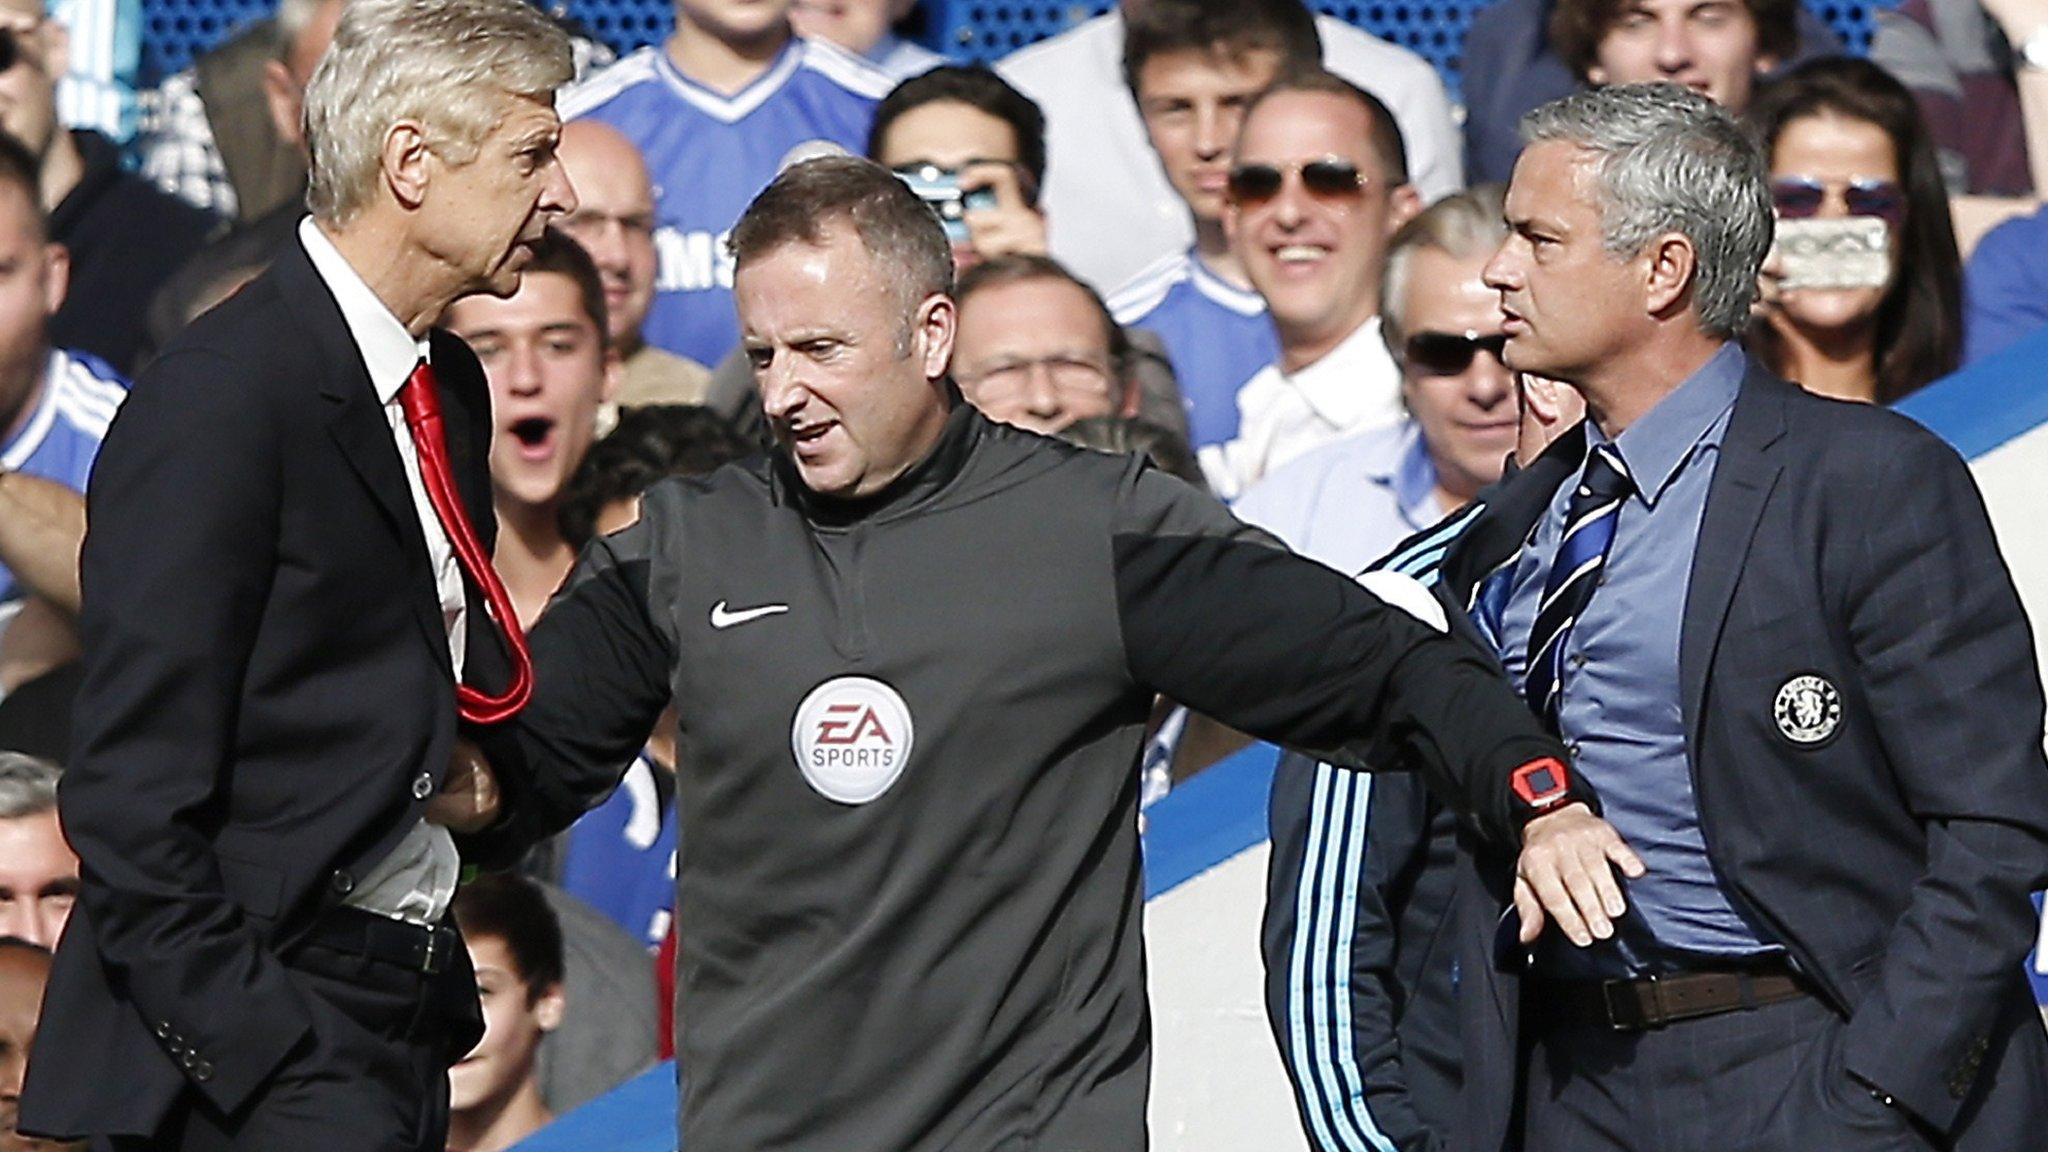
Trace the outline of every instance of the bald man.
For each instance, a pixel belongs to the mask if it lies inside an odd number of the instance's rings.
[[[615,128],[593,118],[565,123],[558,154],[580,199],[580,207],[557,225],[587,249],[599,271],[604,290],[610,343],[621,355],[623,374],[614,401],[621,406],[703,403],[711,376],[702,364],[646,344],[640,332],[653,300],[657,265],[654,239],[655,203],[651,178],[639,149]]]

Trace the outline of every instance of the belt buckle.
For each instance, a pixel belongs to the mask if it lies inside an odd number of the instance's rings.
[[[1655,973],[1636,980],[1622,979],[1604,981],[1600,987],[1610,1029],[1616,1032],[1628,1032],[1645,1031],[1662,1022],[1645,1010],[1637,992],[1639,985],[1646,982],[1652,985],[1653,995],[1658,978]]]

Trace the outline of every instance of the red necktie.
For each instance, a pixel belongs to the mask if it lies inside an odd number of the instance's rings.
[[[472,723],[493,724],[510,718],[526,705],[532,690],[532,660],[510,598],[484,551],[463,508],[447,458],[437,379],[430,364],[420,361],[397,396],[414,442],[425,490],[463,571],[483,591],[490,615],[502,632],[513,663],[511,683],[504,694],[493,698],[466,684],[456,684],[459,716]]]

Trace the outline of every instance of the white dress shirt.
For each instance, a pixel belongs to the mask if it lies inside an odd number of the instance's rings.
[[[1239,428],[1236,438],[1198,450],[1199,460],[1212,490],[1223,500],[1233,500],[1271,470],[1322,445],[1349,434],[1396,423],[1403,418],[1400,373],[1382,339],[1380,318],[1373,316],[1322,358],[1290,375],[1274,363],[1259,372],[1238,392]]]
[[[299,224],[298,235],[317,272],[334,297],[363,361],[389,424],[427,546],[457,681],[463,671],[467,618],[463,580],[453,548],[426,491],[414,443],[397,397],[418,362],[428,357],[428,341],[414,339],[309,217]],[[421,925],[439,923],[454,893],[460,872],[459,856],[447,829],[422,821],[412,827],[404,839],[357,884],[345,904]]]
[[[1114,10],[1000,60],[995,71],[1039,105],[1047,120],[1047,169],[1041,201],[1046,213],[1052,255],[1107,295],[1155,262],[1191,247],[1195,236],[1188,208],[1174,191],[1148,141],[1138,109],[1121,75],[1125,26],[1120,11]],[[1326,68],[1376,95],[1391,111],[1403,135],[1412,182],[1427,203],[1462,186],[1462,142],[1440,74],[1422,57],[1327,15],[1316,19]]]

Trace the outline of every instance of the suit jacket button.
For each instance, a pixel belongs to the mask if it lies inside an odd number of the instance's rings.
[[[344,870],[338,870],[331,875],[329,885],[331,891],[340,896],[347,896],[352,892],[355,885],[355,878]]]
[[[425,801],[435,792],[435,786],[431,774],[423,772],[414,779],[411,787],[412,795],[416,800]]]
[[[154,1031],[157,1039],[168,1041],[174,1036],[174,1029],[169,1021],[161,1021],[156,1024]]]
[[[213,1074],[213,1068],[209,1062],[199,1059],[190,1069],[191,1075],[194,1080],[202,1083],[210,1080]]]

